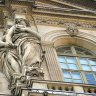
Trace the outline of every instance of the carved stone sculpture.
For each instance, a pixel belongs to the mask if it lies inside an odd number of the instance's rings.
[[[0,47],[3,47],[1,48],[0,49],[1,55],[3,68],[4,72],[8,79],[14,74],[12,73],[21,73],[24,66],[29,66],[34,67],[34,66],[39,68],[41,64],[42,60],[41,48],[40,41],[40,36],[36,34],[38,33],[33,32],[28,22],[27,21],[27,20],[20,18],[21,19],[16,19],[15,25],[14,25],[4,33],[3,38],[2,42],[1,40],[0,43]]]
[[[10,77],[14,74],[12,73],[20,73],[21,71],[21,61],[18,55],[17,54],[17,50],[16,49],[17,47],[14,43],[13,45],[12,39],[10,34],[11,34],[15,27],[13,25],[9,30],[5,31],[7,32],[3,34],[2,41],[0,41],[0,49],[1,63],[2,63],[1,66],[2,64],[3,74],[4,72],[6,76],[9,81]]]
[[[67,33],[72,37],[76,36],[77,34],[78,36],[78,29],[74,27],[68,27],[66,30]]]
[[[20,18],[15,20],[15,24],[4,33],[1,41],[0,42],[0,52],[2,63],[2,68],[4,73],[9,81],[9,86],[7,86],[11,89],[11,93],[14,95],[19,96],[18,94],[20,94],[20,88],[22,87],[21,85],[25,86],[26,87],[32,87],[31,80],[34,79],[44,79],[44,74],[41,67],[41,63],[42,63],[44,59],[45,51],[42,51],[41,44],[41,39],[39,35],[37,33],[33,32],[31,28],[29,23],[24,19]],[[17,85],[22,84],[19,86]]]
[[[40,51],[40,36],[38,35],[34,32],[33,32],[28,23],[25,19],[18,19],[20,20],[16,20],[16,30],[14,31],[12,39],[13,39],[14,44],[19,45],[17,47],[18,53],[22,61],[22,66],[28,65],[29,66],[30,66],[35,63],[39,62],[40,64],[41,60],[40,56],[41,58],[40,54],[41,56]]]

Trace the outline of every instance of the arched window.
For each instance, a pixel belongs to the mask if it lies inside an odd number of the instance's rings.
[[[64,78],[64,82],[68,82],[79,83],[96,84],[96,54],[95,54],[92,52],[84,48],[83,48],[76,46],[59,46],[61,47],[57,47],[56,49],[58,56],[58,60],[63,73]]]

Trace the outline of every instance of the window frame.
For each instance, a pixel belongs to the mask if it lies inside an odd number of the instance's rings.
[[[64,69],[60,67],[62,70],[63,71],[77,72],[79,72],[82,79],[82,83],[81,84],[85,83],[83,84],[88,84],[87,79],[84,73],[86,72],[90,72],[93,73],[95,79],[96,81],[96,75],[92,72],[96,72],[96,71],[93,71],[92,66],[93,66],[95,65],[90,65],[88,60],[93,60],[91,59],[96,60],[96,56],[93,54],[92,56],[88,55],[81,55],[76,53],[75,46],[71,45],[73,46],[70,46],[70,50],[72,51],[72,54],[69,54],[68,52],[68,54],[57,52],[58,56],[64,56],[65,58],[70,57],[75,57],[76,59],[77,64],[76,64],[78,68],[77,70],[70,69],[69,66],[69,65],[67,65],[69,63],[65,63],[67,64],[65,65],[69,67],[66,67],[69,69]],[[84,70],[83,71],[82,64],[80,64],[80,58],[87,58],[88,63],[88,67],[89,66],[91,70],[90,71]],[[86,51],[90,51],[88,50],[86,49]],[[73,83],[75,82],[70,82]],[[65,47],[66,47],[66,46],[65,45]],[[80,46],[80,48],[81,48],[81,47]],[[91,51],[90,52],[91,54]],[[93,53],[93,52],[92,51],[92,53]],[[62,73],[63,75],[63,72]]]

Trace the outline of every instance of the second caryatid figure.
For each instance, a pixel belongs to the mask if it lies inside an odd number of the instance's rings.
[[[10,28],[7,30],[3,36],[3,38],[1,42],[2,44],[6,44],[4,46],[5,49],[0,49],[2,53],[1,60],[2,58],[3,67],[5,71],[4,72],[8,79],[9,77],[10,79],[10,76],[14,73],[21,73],[23,67],[26,66],[33,66],[33,68],[36,64],[36,66],[40,66],[41,62],[41,54],[40,45],[41,47],[40,42],[40,37],[37,33],[33,32],[27,20],[23,19],[24,18],[20,18],[15,20],[15,24]]]

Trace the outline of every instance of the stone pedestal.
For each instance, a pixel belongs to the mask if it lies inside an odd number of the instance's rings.
[[[47,84],[41,83],[37,83],[33,82],[33,84],[32,88],[35,89],[42,89],[46,90],[47,88]]]
[[[47,89],[47,85],[43,83],[39,83],[35,81],[42,80],[44,79],[44,74],[42,68],[38,67],[40,66],[35,67],[37,66],[32,67],[34,66],[30,67],[26,66],[23,68],[23,70],[21,74],[14,74],[13,78],[12,76],[12,81],[10,83],[10,88],[13,95],[20,96],[29,96],[27,95],[31,92],[34,92],[35,90],[35,92],[39,89]]]
[[[77,94],[77,95],[78,96],[87,96],[83,94],[79,94],[77,93],[84,93],[83,87],[79,86],[74,86],[74,90]]]

